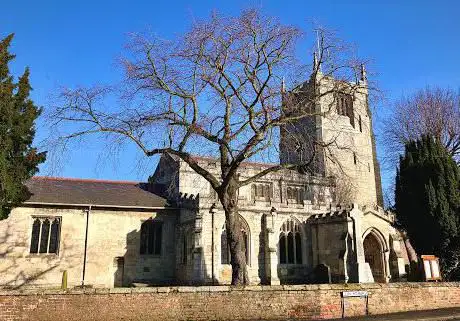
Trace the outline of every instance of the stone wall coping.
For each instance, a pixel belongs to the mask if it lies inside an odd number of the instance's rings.
[[[127,287],[115,288],[75,288],[64,290],[57,288],[46,288],[32,287],[17,289],[0,288],[0,296],[16,296],[39,295],[101,295],[124,294],[172,293],[201,293],[224,292],[230,292],[239,291],[243,292],[260,291],[315,291],[319,290],[330,291],[348,291],[365,290],[399,288],[452,287],[460,288],[460,282],[397,282],[399,283],[378,284],[380,283],[354,284],[316,284],[294,285],[260,285],[240,286],[236,287],[232,286],[180,286],[158,287],[135,287],[131,288]]]

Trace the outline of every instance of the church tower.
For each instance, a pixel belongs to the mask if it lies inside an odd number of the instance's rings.
[[[296,120],[282,127],[280,141],[280,163],[304,163],[314,159],[308,168],[313,174],[328,177],[334,177],[336,182],[336,200],[340,203],[347,203],[354,202],[360,205],[378,205],[383,206],[383,200],[379,165],[376,156],[375,141],[372,124],[372,116],[368,100],[368,86],[365,67],[362,65],[359,79],[355,83],[339,81],[328,75],[322,74],[315,55],[313,73],[310,80],[295,88],[290,92],[284,94],[284,112],[289,113],[305,113],[309,115]]]

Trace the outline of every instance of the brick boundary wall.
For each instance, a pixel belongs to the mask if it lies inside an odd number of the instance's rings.
[[[66,291],[44,289],[0,290],[0,320],[5,321],[28,320],[70,321],[83,320],[113,321],[118,320],[184,320],[286,320],[294,318],[313,320],[317,319],[340,318],[345,310],[345,316],[360,315],[365,314],[365,298],[346,298],[342,307],[341,291],[368,291],[369,295],[368,302],[369,314],[379,314],[417,310],[425,310],[460,306],[460,283],[436,283],[345,284],[265,286],[249,286],[242,288],[234,288],[226,286],[178,287],[123,288],[105,289],[74,289]]]

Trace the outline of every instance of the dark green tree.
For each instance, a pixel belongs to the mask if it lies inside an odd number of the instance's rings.
[[[395,198],[395,205],[398,221],[407,232],[416,249],[419,254],[434,254],[440,257],[442,272],[445,279],[455,279],[460,278],[460,170],[451,155],[440,141],[430,136],[424,136],[420,140],[408,142],[405,147],[405,155],[400,158],[400,162],[396,177]]]
[[[8,64],[15,56],[10,54],[8,50],[13,37],[13,33],[0,41],[0,219],[6,218],[12,208],[27,199],[29,195],[27,188],[23,183],[38,171],[38,165],[45,161],[46,153],[37,151],[32,145],[35,132],[34,123],[36,118],[40,115],[41,109],[37,107],[29,97],[31,87],[29,83],[29,71],[28,67],[16,83],[10,72]]]

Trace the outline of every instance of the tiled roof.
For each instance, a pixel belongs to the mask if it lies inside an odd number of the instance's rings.
[[[245,161],[240,164],[244,167],[268,167],[275,166],[279,165],[279,163],[261,162],[249,161]],[[195,160],[199,162],[202,161],[211,162],[215,162],[219,163],[220,161],[218,157],[214,157],[195,155],[191,155],[191,157]],[[181,160],[180,159],[177,155],[168,154],[170,157],[177,161]]]
[[[88,205],[114,207],[153,208],[164,207],[168,205],[165,199],[147,190],[148,184],[144,183],[125,181],[92,180],[88,179],[59,178],[53,177],[42,177],[36,176],[25,183],[32,195],[25,203],[63,204],[66,205]]]

